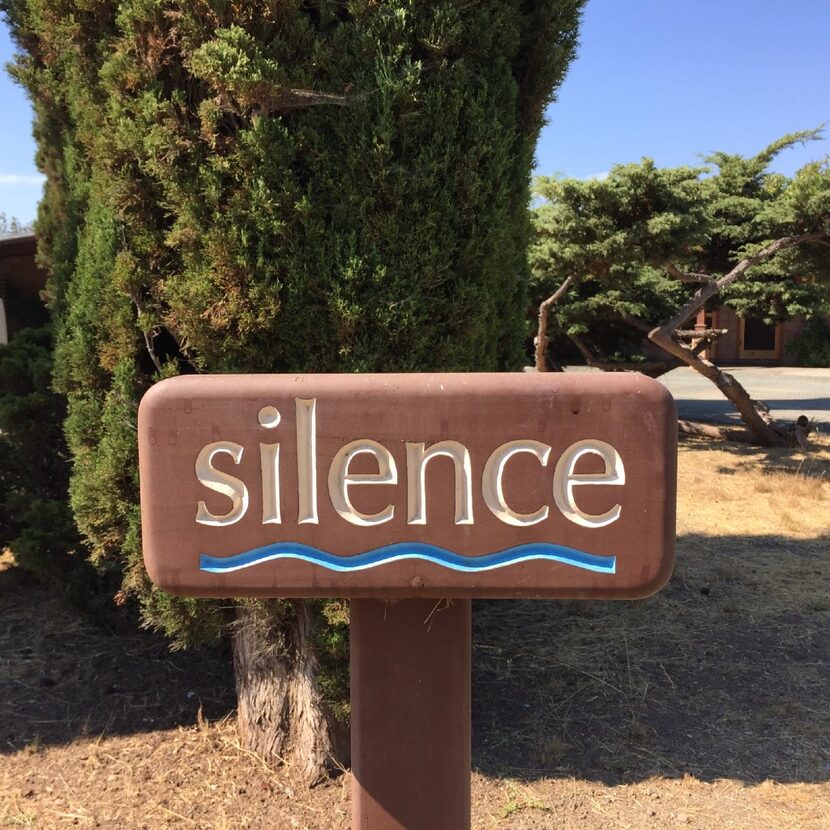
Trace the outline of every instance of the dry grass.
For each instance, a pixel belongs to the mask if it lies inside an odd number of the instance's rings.
[[[681,444],[678,567],[668,587],[657,596],[640,603],[477,602],[474,638],[474,827],[510,830],[681,827],[706,829],[830,828],[830,503],[830,440],[823,438],[811,454],[724,447],[690,440]],[[169,655],[161,642],[145,634],[113,637],[80,622],[52,596],[22,580],[0,562],[0,632],[0,827],[198,828],[224,830],[259,827],[332,829],[349,827],[349,775],[309,792],[293,780],[290,770],[272,772],[238,746],[230,707],[226,654]]]
[[[682,441],[680,447],[678,517],[678,535],[699,534],[729,535],[750,537],[780,535],[795,539],[823,537],[830,539],[830,435],[814,436],[814,449],[810,452],[713,444],[695,439]]]
[[[247,830],[254,827],[305,828],[346,828],[349,823],[348,789],[343,783],[330,785],[320,791],[309,791],[287,773],[273,774],[259,760],[239,747],[234,724],[225,718],[219,722],[129,736],[82,738],[65,745],[49,748],[32,746],[12,757],[0,758],[0,826],[131,828],[215,828],[219,830]]]
[[[473,803],[480,806],[473,825],[475,830],[564,830],[630,828],[716,828],[720,830],[827,830],[830,807],[826,787],[801,784],[784,786],[770,782],[751,787],[738,786],[728,779],[707,784],[687,775],[674,780],[658,777],[640,783],[616,786],[597,785],[577,779],[549,779],[529,785],[519,781],[504,781],[494,788],[491,782],[476,776],[473,782]]]

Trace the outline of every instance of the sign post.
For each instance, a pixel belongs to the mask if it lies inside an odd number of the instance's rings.
[[[353,599],[350,612],[351,664],[352,800],[353,830],[443,828],[451,830],[470,827],[470,752],[471,599],[390,601]]]
[[[667,581],[675,557],[676,417],[672,398],[660,384],[638,375],[461,374],[385,375],[305,375],[185,376],[160,382],[147,393],[138,412],[144,558],[150,578],[174,594],[209,597],[351,597],[353,824],[354,830],[463,830],[470,825],[470,599],[474,597],[528,598],[638,598],[655,592]]]

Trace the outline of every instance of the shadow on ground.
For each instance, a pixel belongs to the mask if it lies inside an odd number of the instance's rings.
[[[795,399],[764,399],[764,403],[770,408],[772,415],[783,422],[794,421],[798,414],[804,413],[825,429],[830,425],[830,397]],[[675,401],[680,417],[685,419],[709,421],[725,424],[742,424],[741,418],[733,405],[727,399],[711,400],[689,399],[678,397]]]
[[[830,550],[830,539],[686,535],[679,540],[677,569],[668,586],[656,596],[641,602],[477,601],[474,616],[473,701],[474,767],[486,775],[499,778],[576,777],[611,784],[690,774],[707,781],[725,778],[751,783],[769,779],[782,782],[830,782]],[[151,732],[194,724],[200,706],[207,719],[218,719],[234,709],[230,655],[216,651],[170,652],[166,641],[148,633],[110,635],[82,621],[52,593],[8,571],[0,574],[0,744],[4,753],[92,736]]]
[[[554,776],[585,778],[609,784],[626,783],[656,776],[678,777],[687,773],[709,782],[723,777],[749,783],[770,779],[780,782],[830,782],[830,618],[830,537],[799,541],[782,537],[712,537],[689,535],[679,540],[676,574],[662,593],[642,602],[476,602],[474,608],[473,706],[474,766],[486,775],[530,779]]]
[[[206,719],[218,719],[235,708],[230,656],[217,650],[170,651],[165,639],[147,632],[112,635],[78,617],[55,593],[30,581],[21,571],[11,569],[0,572],[0,753],[14,752],[22,748],[67,743],[81,737],[154,731],[195,724],[200,706]]]
[[[827,481],[830,474],[830,465],[827,453],[821,450],[823,444],[818,443],[830,433],[830,427],[817,427],[808,438],[811,443],[811,449],[794,456],[790,448],[769,448],[726,441],[719,442],[715,445],[718,451],[728,454],[732,459],[728,465],[716,467],[717,473],[724,475],[734,475],[741,472],[752,473],[760,471],[794,476],[807,480]],[[698,439],[681,436],[679,443],[688,445]],[[828,520],[828,530],[830,530],[830,520]]]

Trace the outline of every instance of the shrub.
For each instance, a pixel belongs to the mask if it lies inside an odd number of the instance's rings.
[[[813,317],[807,321],[804,327],[788,345],[786,349],[787,354],[794,362],[806,367],[830,367],[830,328],[824,320],[819,317]]]

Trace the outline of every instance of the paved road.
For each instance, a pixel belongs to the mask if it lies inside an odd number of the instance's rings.
[[[830,369],[816,369],[781,367],[722,367],[739,381],[754,399],[761,400],[767,404],[776,418],[783,420],[794,420],[803,413],[826,428],[830,427]],[[695,420],[729,423],[740,421],[733,407],[712,384],[692,369],[683,367],[674,370],[658,379],[671,391],[676,401],[680,417]]]
[[[777,419],[794,421],[801,413],[812,419],[825,430],[830,429],[830,368],[762,367],[721,367],[735,377],[755,400],[765,401]],[[679,416],[685,419],[719,423],[739,423],[740,419],[734,408],[712,383],[690,368],[683,367],[676,369],[658,378],[675,397]],[[599,370],[583,366],[566,367],[566,371],[595,372]],[[528,367],[527,371],[536,371]]]

